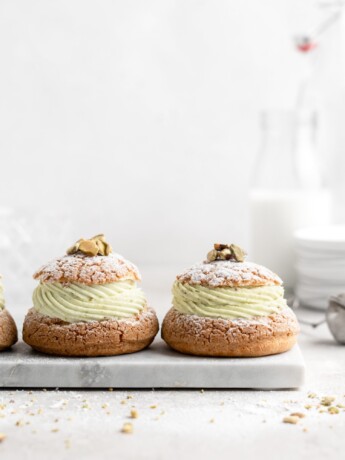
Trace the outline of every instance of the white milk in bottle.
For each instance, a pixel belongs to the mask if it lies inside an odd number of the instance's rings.
[[[293,289],[295,280],[293,234],[296,229],[311,225],[327,225],[330,221],[330,196],[329,191],[322,187],[313,148],[313,133],[315,114],[310,112],[304,113],[293,111],[272,111],[263,113],[262,123],[263,133],[263,144],[255,167],[250,195],[250,259],[269,268],[278,274],[283,280],[286,288]]]

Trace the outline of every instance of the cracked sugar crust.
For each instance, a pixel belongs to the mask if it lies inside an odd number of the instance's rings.
[[[4,350],[10,347],[17,342],[18,338],[17,333],[17,328],[15,323],[13,319],[8,310],[4,308],[4,309],[0,311],[0,351]]]
[[[162,337],[171,348],[183,353],[205,356],[244,357],[269,355],[288,351],[295,343],[300,329],[295,315],[290,308],[286,307],[279,313],[264,317],[255,317],[251,319],[244,319],[230,320],[201,317],[194,315],[185,315],[172,308],[167,312],[162,325]]]
[[[74,255],[66,255],[55,259],[42,266],[34,275],[34,279],[47,283],[52,282],[56,282],[67,283],[74,282],[88,285],[112,283],[121,280],[142,280],[137,267],[133,264],[117,254],[111,254],[108,256],[101,256],[89,257],[82,254],[76,254]]]
[[[186,270],[176,277],[179,282],[194,285],[199,285],[208,286],[213,288],[218,287],[262,286],[267,285],[281,285],[282,281],[277,275],[267,268],[254,263],[247,262],[219,261],[209,262],[205,262],[197,264]]]
[[[67,323],[59,319],[42,315],[31,308],[26,315],[23,326],[23,340],[34,349],[44,353],[63,356],[108,356],[135,352],[143,349],[150,345],[159,330],[159,326],[157,316],[152,308],[146,308],[141,314],[123,320],[109,319],[100,321]]]

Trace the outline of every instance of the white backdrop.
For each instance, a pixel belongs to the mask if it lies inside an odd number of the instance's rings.
[[[56,224],[50,222],[51,246],[42,236],[39,258],[42,262],[62,251],[75,239],[103,231],[116,250],[140,265],[175,265],[181,268],[202,259],[214,240],[232,241],[246,246],[248,235],[246,200],[253,160],[259,144],[258,113],[263,107],[293,106],[301,70],[301,62],[292,45],[292,35],[313,23],[312,1],[288,0],[237,1],[157,0],[100,1],[0,0],[0,142],[1,160],[0,207],[10,207],[38,221],[36,236],[45,233],[45,215],[56,213]],[[57,238],[64,221],[69,222],[68,230],[71,241],[62,242]]]

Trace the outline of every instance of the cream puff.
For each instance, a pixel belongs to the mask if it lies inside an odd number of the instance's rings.
[[[18,338],[16,325],[12,317],[8,311],[5,307],[5,303],[3,286],[1,276],[0,277],[0,352],[10,347],[16,343]]]
[[[147,298],[137,284],[141,278],[137,267],[117,254],[112,254],[110,246],[105,240],[104,235],[98,235],[88,240],[79,240],[68,250],[66,255],[58,258],[45,265],[35,273],[34,278],[40,282],[33,293],[33,306],[26,315],[23,327],[23,340],[35,350],[49,354],[65,356],[97,356],[116,355],[136,352],[149,346],[159,329],[157,317],[154,310],[148,306]]]
[[[282,281],[275,273],[264,267],[244,260],[245,252],[235,245],[215,244],[213,250],[208,253],[207,260],[188,269],[178,275],[172,289],[173,296],[172,307],[165,316],[162,326],[162,337],[171,348],[183,353],[204,356],[243,357],[254,357],[281,353],[291,349],[296,342],[299,327],[295,314],[288,306],[284,296]]]

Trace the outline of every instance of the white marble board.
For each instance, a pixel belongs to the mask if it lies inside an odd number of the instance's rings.
[[[66,358],[49,356],[34,352],[25,344],[21,342],[14,346],[12,350],[0,353],[0,387],[35,388],[159,388],[225,388],[280,389],[301,387],[304,379],[304,362],[298,345],[288,352],[273,356],[254,358],[210,358],[189,356],[177,353],[167,347],[162,340],[157,338],[149,349],[132,354],[110,357],[82,358]]]

